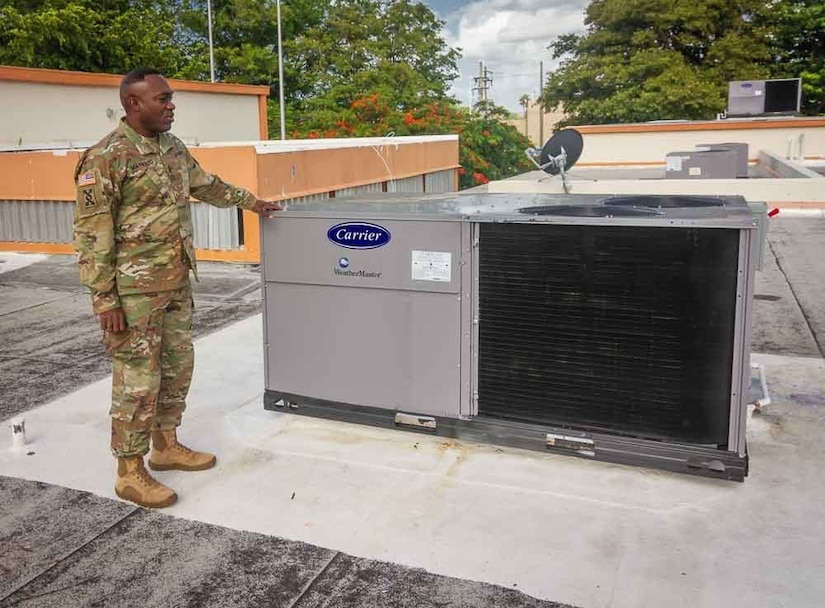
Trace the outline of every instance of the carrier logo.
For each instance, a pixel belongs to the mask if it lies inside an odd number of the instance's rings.
[[[329,240],[339,246],[351,249],[372,249],[381,247],[387,244],[391,239],[391,235],[389,231],[382,227],[376,224],[357,222],[347,222],[333,226],[328,230],[327,235]]]

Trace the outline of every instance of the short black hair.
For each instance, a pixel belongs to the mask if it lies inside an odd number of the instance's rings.
[[[121,102],[125,110],[126,104],[126,92],[129,86],[137,82],[144,81],[147,76],[154,75],[162,76],[161,72],[153,68],[142,67],[140,68],[136,68],[128,72],[121,81],[120,88],[120,96]]]

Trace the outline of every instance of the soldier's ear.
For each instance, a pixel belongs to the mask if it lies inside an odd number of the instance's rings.
[[[140,106],[140,101],[138,97],[134,95],[129,95],[126,100],[127,110],[138,110]]]

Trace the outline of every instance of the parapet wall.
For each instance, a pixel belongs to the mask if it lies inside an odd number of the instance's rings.
[[[586,125],[574,127],[583,135],[584,149],[577,166],[640,165],[665,165],[667,153],[693,150],[697,145],[720,143],[742,142],[749,144],[749,160],[756,161],[760,150],[769,150],[786,158],[797,160],[825,158],[825,118],[770,117],[770,118],[731,119],[711,121],[666,121],[636,124]]]
[[[245,143],[217,144],[190,147],[192,154],[206,170],[220,175],[224,180],[248,189],[261,198],[276,200],[299,200],[305,197],[333,198],[368,192],[456,192],[458,184],[458,135],[441,136],[250,142]],[[74,201],[73,170],[83,151],[76,149],[53,149],[0,153],[0,251],[73,254],[71,231]],[[218,209],[202,203],[193,203],[197,259],[251,263],[261,260],[258,215],[233,209]]]

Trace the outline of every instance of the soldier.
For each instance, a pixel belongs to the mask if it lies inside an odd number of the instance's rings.
[[[120,99],[126,115],[116,129],[84,153],[75,171],[76,203],[74,234],[81,282],[91,290],[93,308],[104,334],[105,349],[114,362],[111,415],[111,450],[118,461],[115,494],[145,507],[163,508],[176,502],[176,492],[154,479],[144,467],[144,457],[150,450],[149,465],[151,469],[195,471],[213,467],[217,460],[213,454],[191,450],[177,441],[176,429],[180,424],[193,371],[192,318],[193,301],[189,277],[190,268],[197,277],[189,196],[219,207],[237,206],[270,218],[281,205],[258,199],[246,190],[228,184],[203,170],[181,141],[169,133],[174,117],[173,91],[157,70],[137,69],[125,75],[120,85]]]

